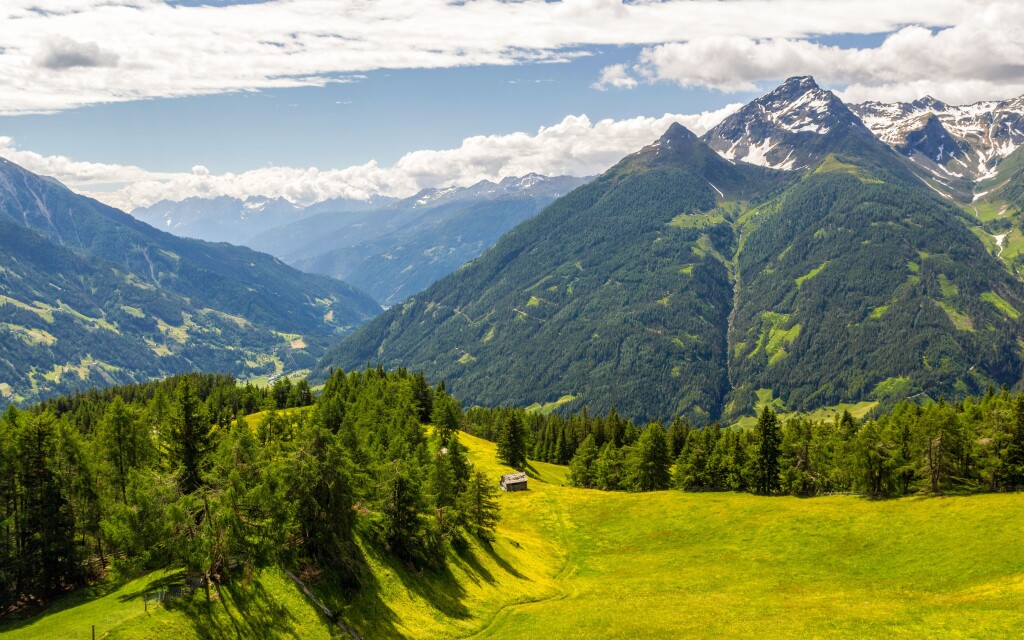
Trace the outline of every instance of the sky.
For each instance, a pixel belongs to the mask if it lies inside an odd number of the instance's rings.
[[[302,205],[333,197],[407,196],[424,187],[460,185],[526,173],[593,175],[657,138],[674,121],[700,134],[744,103],[794,75],[811,75],[845,100],[912,100],[928,94],[954,104],[1024,95],[1024,4],[1015,0],[658,0],[520,0],[275,0],[262,2],[129,0],[5,0],[0,5],[0,155],[124,210],[192,196],[280,196]]]

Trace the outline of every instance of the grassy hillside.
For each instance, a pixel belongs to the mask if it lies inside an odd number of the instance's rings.
[[[14,640],[44,638],[55,640],[89,638],[94,624],[97,638],[116,638],[130,640],[157,638],[196,638],[213,639],[247,637],[326,639],[334,637],[337,630],[309,604],[297,586],[280,570],[266,570],[256,575],[250,585],[228,584],[208,603],[201,589],[189,596],[169,600],[162,604],[152,600],[144,604],[143,596],[164,590],[175,574],[164,572],[156,572],[113,588],[109,585],[103,585],[68,596],[44,615],[25,624],[14,624],[0,627],[0,635]]]
[[[559,486],[565,469],[533,462],[535,477],[528,492],[500,495],[503,517],[492,550],[475,544],[443,574],[412,574],[384,558],[371,558],[373,585],[342,607],[342,617],[366,638],[413,637],[547,638],[678,637],[781,638],[796,637],[1016,637],[1024,624],[1024,552],[1017,535],[1024,522],[1024,495],[1006,494],[951,498],[916,498],[879,502],[848,496],[809,499],[757,497],[745,494],[698,494],[670,491],[645,494],[610,493]],[[328,631],[285,578],[273,571],[262,574],[248,592],[239,587],[210,609],[199,593],[190,603],[144,616],[138,596],[145,582],[132,583],[102,598],[74,595],[54,611],[21,627],[0,627],[5,638],[87,637],[88,625],[109,618],[111,627],[96,629],[110,638],[164,637],[233,637],[259,627],[264,637],[320,637]],[[504,469],[495,462],[494,444],[462,435],[476,466],[495,478]],[[330,605],[342,604],[344,595],[320,591]]]

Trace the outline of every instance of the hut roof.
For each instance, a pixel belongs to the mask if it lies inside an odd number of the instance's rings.
[[[506,484],[510,484],[523,482],[527,482],[527,474],[524,472],[518,472],[516,473],[506,474],[502,476],[502,481]]]

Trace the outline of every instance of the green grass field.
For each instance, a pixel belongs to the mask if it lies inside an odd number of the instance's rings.
[[[766,498],[734,493],[700,494],[669,491],[646,494],[608,493],[566,487],[565,467],[532,462],[530,491],[500,495],[503,516],[493,548],[474,543],[463,555],[453,555],[443,573],[412,573],[388,557],[366,551],[372,578],[356,598],[321,588],[323,598],[366,638],[656,638],[675,637],[774,638],[808,637],[967,638],[1019,637],[1024,626],[1024,546],[1019,543],[1024,518],[1024,494],[873,501],[857,497]],[[80,592],[22,627],[0,627],[0,636],[15,638],[87,638],[88,624],[97,623],[98,637],[134,638],[323,637],[332,631],[279,571],[262,572],[252,587],[233,586],[221,601],[208,606],[200,592],[188,603],[144,614],[138,596],[145,581],[164,578],[158,574],[106,594]],[[462,435],[476,467],[496,479],[505,469],[496,463],[494,444]]]

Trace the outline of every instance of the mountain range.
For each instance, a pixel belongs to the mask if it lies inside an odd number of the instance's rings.
[[[197,369],[237,374],[243,377],[309,368],[328,344],[381,311],[376,302],[353,287],[329,278],[303,273],[270,256],[241,247],[181,238],[152,228],[125,213],[71,192],[57,181],[34,174],[0,158],[0,390],[1,402],[25,402],[90,386],[139,381]]]
[[[300,269],[341,279],[371,294],[380,304],[389,305],[402,301],[482,253],[504,233],[536,213],[553,200],[585,182],[586,178],[530,174],[520,177],[508,177],[497,183],[485,180],[469,187],[428,188],[406,199],[375,197],[367,201],[331,199],[301,209],[282,199],[251,198],[245,201],[224,197],[212,199],[191,198],[176,202],[164,201],[145,209],[135,209],[131,215],[176,234],[245,245],[269,253]]]
[[[697,422],[748,415],[764,401],[793,410],[860,401],[887,403],[909,397],[958,397],[994,386],[1019,386],[1022,370],[1024,287],[1003,244],[964,195],[938,187],[933,176],[900,145],[878,137],[847,104],[808,77],[796,77],[723,121],[700,139],[676,124],[660,139],[556,202],[506,235],[479,258],[360,329],[329,351],[319,366],[319,376],[330,367],[354,368],[376,363],[424,370],[470,402],[484,404],[540,402],[571,409],[585,404],[598,412],[613,407],[638,420],[685,414]],[[998,187],[1009,198],[1021,189],[1019,151],[992,163],[998,174],[1011,172]],[[996,222],[1020,232],[1019,205],[1008,205]],[[1015,127],[995,128],[999,135],[1014,135]],[[991,148],[1008,149],[1007,143],[992,141]]]
[[[279,256],[170,235],[5,161],[0,166],[0,392],[7,400],[26,401],[95,384],[129,382],[199,368],[250,377],[314,368],[314,376],[376,364],[422,370],[469,402],[484,405],[538,403],[552,409],[611,409],[638,420],[685,415],[697,423],[736,419],[769,402],[781,410],[804,410],[850,402],[889,404],[905,398],[957,398],[993,387],[1019,387],[1024,369],[1024,230],[1024,158],[1020,99],[953,108],[928,97],[911,103],[848,105],[808,77],[795,77],[747,105],[699,138],[679,125],[594,179],[529,175],[465,188],[427,189],[406,200],[366,204],[332,200],[304,210],[278,199],[167,202],[138,213],[164,229],[236,240],[245,226],[249,245]],[[303,273],[284,263],[343,278],[368,292],[328,277]]]

